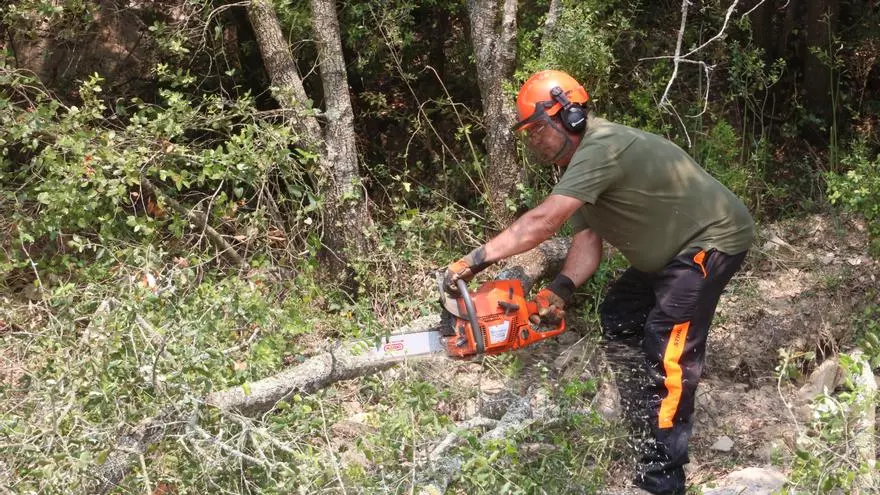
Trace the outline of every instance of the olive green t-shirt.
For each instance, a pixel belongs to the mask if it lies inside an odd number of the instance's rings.
[[[575,232],[590,228],[620,251],[636,269],[647,272],[659,272],[673,257],[690,248],[715,249],[728,254],[737,254],[748,249],[754,239],[754,223],[743,202],[702,168],[684,151],[673,143],[659,136],[591,116],[583,138],[565,171],[552,193],[572,197],[586,202],[570,219]]]

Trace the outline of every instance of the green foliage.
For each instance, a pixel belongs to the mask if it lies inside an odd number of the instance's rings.
[[[0,400],[17,402],[21,406],[0,412],[0,430],[12,444],[35,445],[35,449],[2,456],[15,475],[15,482],[21,492],[36,491],[63,492],[78,487],[101,454],[115,444],[120,425],[134,424],[167,408],[195,408],[196,400],[211,391],[261,378],[278,368],[284,360],[303,351],[296,338],[309,332],[318,313],[307,313],[299,295],[255,276],[247,278],[225,277],[199,281],[199,268],[180,264],[157,274],[159,290],[154,291],[137,283],[139,274],[124,267],[110,280],[88,284],[62,283],[47,290],[32,316],[22,308],[6,306],[0,316],[4,321],[24,327],[41,326],[37,333],[23,333],[3,342],[3,354],[26,348],[23,364],[30,372],[17,383],[0,385]],[[181,468],[181,473],[200,471],[195,479],[203,478],[209,465],[170,444],[163,465]],[[305,414],[295,397],[291,412],[279,415]],[[306,422],[290,422],[288,428],[305,428]],[[161,476],[162,465],[154,466],[151,477]],[[202,424],[209,429],[213,423],[208,416]],[[245,344],[260,336],[252,346]]]
[[[71,256],[118,256],[115,242],[139,239],[152,242],[159,238],[191,239],[195,233],[186,218],[167,214],[166,197],[200,197],[208,208],[210,225],[228,224],[255,248],[269,248],[272,236],[294,227],[302,233],[302,243],[318,222],[321,199],[314,191],[313,161],[309,155],[293,150],[297,138],[288,127],[253,118],[257,111],[250,97],[230,101],[211,94],[192,101],[184,92],[167,89],[160,90],[161,104],[151,105],[137,99],[117,103],[112,114],[102,99],[101,77],[95,75],[80,86],[81,105],[64,106],[40,92],[28,108],[19,104],[36,82],[8,68],[0,73],[0,85],[10,89],[0,95],[0,145],[4,146],[0,168],[5,206],[11,208],[19,242],[30,244],[44,238],[59,241],[64,249],[72,248]],[[144,178],[160,186],[163,196],[153,197],[140,188]]]
[[[741,197],[746,197],[749,189],[750,173],[739,160],[739,137],[731,125],[725,121],[720,121],[710,128],[705,138],[700,141],[695,157],[699,163],[717,179],[724,184],[735,193]]]
[[[863,215],[868,223],[869,233],[872,239],[871,252],[876,256],[880,256],[880,155],[876,155],[871,159],[871,152],[865,140],[857,140],[853,145],[851,152],[842,158],[841,162],[848,170],[842,173],[829,172],[826,176],[828,184],[828,200],[833,204],[839,204],[850,210]]]
[[[811,406],[813,417],[807,429],[799,437],[788,485],[785,493],[805,493],[826,494],[850,491],[857,476],[865,474],[872,468],[865,462],[858,464],[853,461],[860,458],[854,440],[855,435],[865,433],[857,431],[857,422],[862,415],[866,414],[865,408],[869,405],[873,406],[875,398],[867,397],[864,390],[854,385],[852,376],[861,374],[860,365],[856,360],[844,353],[839,356],[845,378],[843,386],[847,389],[835,395],[823,395],[816,399]]]
[[[64,0],[60,1],[38,0],[20,0],[6,3],[0,21],[1,25],[9,26],[12,33],[28,37],[38,36],[43,32],[49,30],[55,33],[56,40],[69,42],[76,41],[88,28],[94,21],[96,7],[93,3],[82,0]]]
[[[591,278],[584,284],[578,288],[577,295],[585,295],[583,308],[585,311],[584,316],[591,321],[599,323],[599,307],[604,297],[605,292],[609,284],[619,276],[629,266],[628,262],[620,252],[614,251],[612,255],[604,258]]]
[[[561,406],[559,419],[545,425],[539,422],[504,439],[478,442],[476,435],[466,435],[467,443],[458,450],[463,460],[461,473],[453,488],[464,491],[482,493],[515,493],[519,494],[540,493],[592,493],[606,485],[607,469],[617,444],[616,427],[602,419],[597,412],[583,412],[596,390],[593,382],[572,381],[561,384],[562,396],[555,398]]]
[[[326,179],[314,152],[298,149],[299,137],[274,109],[258,49],[245,28],[245,9],[186,0],[175,18],[149,4],[136,10],[144,42],[162,60],[147,74],[122,74],[146,81],[136,90],[110,71],[51,88],[13,65],[13,53],[0,53],[0,352],[0,437],[0,468],[17,492],[78,493],[124,429],[168,409],[197,420],[144,454],[119,491],[158,493],[163,485],[180,493],[308,493],[346,489],[366,493],[406,492],[427,448],[450,433],[475,395],[420,366],[290,397],[260,419],[216,412],[199,403],[205,393],[265,377],[341,339],[373,337],[419,316],[436,312],[432,271],[486,239],[493,227],[484,214],[492,181],[483,168],[487,116],[482,115],[464,3],[444,0],[339,3],[340,26],[353,102],[364,186],[371,199],[375,248],[350,263],[361,292],[345,295],[326,280],[319,257],[322,233],[336,226],[324,223]],[[825,149],[798,146],[803,129],[815,126],[832,138],[827,190],[830,200],[865,215],[878,250],[880,158],[870,159],[878,142],[870,132],[838,163],[836,138],[849,132],[837,121],[829,128],[802,107],[797,62],[784,51],[773,62],[750,40],[748,18],[732,23],[725,36],[697,55],[713,67],[711,92],[704,101],[705,77],[698,64],[682,64],[671,92],[679,111],[667,114],[656,106],[672,73],[672,54],[679,11],[632,0],[566,2],[552,32],[543,29],[548,1],[520,3],[516,81],[541,68],[563,69],[582,80],[600,112],[616,121],[665,135],[689,149],[703,166],[747,201],[756,216],[801,210],[812,199]],[[502,439],[482,444],[479,430],[458,432],[463,441],[450,451],[463,461],[452,491],[486,493],[591,493],[601,487],[622,434],[588,410],[597,385],[592,378],[556,381],[551,400],[559,407],[558,420],[532,422]],[[51,54],[80,50],[106,16],[101,2],[21,0],[5,3],[0,22],[14,44],[49,40]],[[860,11],[862,21],[823,47],[803,51],[821,57],[840,79],[830,102],[869,130],[877,93],[870,80],[873,44],[851,44],[853,33],[876,39],[876,12]],[[846,486],[851,480],[836,448],[849,435],[852,394],[822,400],[810,432],[816,444],[802,444],[792,480],[803,488]],[[317,56],[307,2],[273,2],[315,108],[324,105]],[[607,285],[628,264],[615,253],[579,292],[586,318],[594,322]],[[706,2],[688,18],[684,48],[697,46],[719,27],[728,3]],[[537,205],[553,185],[552,172],[526,164],[526,177],[507,205],[512,209]],[[247,269],[225,265],[199,225],[170,201],[206,219],[246,259]],[[878,366],[877,308],[870,306],[854,320],[854,340]],[[483,361],[496,378],[516,379],[531,371],[521,355],[510,354]],[[815,361],[815,354],[784,355],[778,372],[794,378]],[[158,196],[143,189],[145,178],[157,186]]]
[[[627,2],[606,2],[592,1],[582,2],[564,1],[554,28],[550,31],[545,31],[541,23],[534,31],[527,32],[521,37],[520,50],[530,56],[517,73],[516,79],[521,81],[537,70],[553,69],[566,71],[583,84],[593,99],[602,94],[609,83],[612,70],[616,67],[612,46],[619,32],[630,28],[630,13]]]
[[[855,334],[853,340],[856,346],[864,351],[866,357],[873,368],[876,369],[880,368],[880,305],[872,304],[866,307],[863,311],[854,318],[853,326],[855,330]],[[872,300],[876,301],[876,293],[873,291],[867,295],[867,300]]]

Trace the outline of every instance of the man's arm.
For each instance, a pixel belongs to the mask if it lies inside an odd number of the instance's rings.
[[[585,282],[597,269],[602,253],[602,241],[598,234],[590,229],[585,229],[574,235],[562,270],[550,284],[538,292],[534,299],[538,309],[537,315],[530,315],[530,321],[536,324],[544,323],[555,324],[563,320],[565,312],[565,307],[572,302],[576,288]]]
[[[574,235],[563,268],[560,273],[570,279],[576,287],[580,286],[595,273],[601,260],[602,254],[602,240],[600,236],[591,229],[585,229]]]
[[[583,205],[583,201],[571,197],[560,195],[550,195],[542,203],[519,218],[509,227],[488,242],[485,246],[486,263],[492,263],[529,250],[551,237],[576,210]],[[576,246],[573,239],[572,250]],[[573,256],[569,250],[569,257]],[[601,250],[601,241],[598,242]]]

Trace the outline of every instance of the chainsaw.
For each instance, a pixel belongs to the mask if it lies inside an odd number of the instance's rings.
[[[522,348],[563,333],[566,329],[564,320],[555,325],[533,324],[529,317],[538,314],[537,303],[526,300],[521,281],[514,279],[488,281],[471,293],[463,280],[457,280],[458,296],[452,296],[446,293],[441,272],[437,281],[440,296],[441,318],[441,327],[425,331],[390,335],[369,351],[372,357],[416,356],[445,353],[448,357],[465,358],[485,354],[494,355]]]

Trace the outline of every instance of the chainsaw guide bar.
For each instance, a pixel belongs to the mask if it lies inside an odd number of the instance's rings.
[[[441,311],[439,328],[414,332],[394,334],[385,337],[376,345],[363,349],[367,357],[379,360],[426,356],[438,354],[454,358],[467,358],[485,354],[499,354],[531,345],[539,341],[556,336],[565,331],[565,322],[561,321],[556,325],[534,324],[529,320],[539,312],[535,302],[526,300],[521,282],[515,279],[487,281],[475,291],[469,291],[464,280],[457,280],[458,294],[449,295],[442,274],[438,274],[438,287]]]

